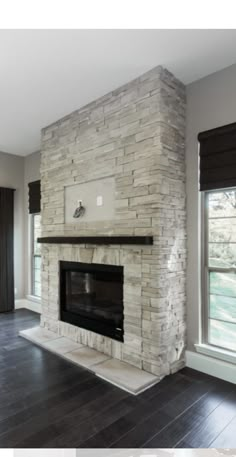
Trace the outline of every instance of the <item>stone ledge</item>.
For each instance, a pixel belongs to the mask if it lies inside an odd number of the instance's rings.
[[[127,363],[114,359],[100,352],[61,336],[53,332],[44,329],[40,327],[33,327],[33,328],[21,331],[19,332],[20,336],[36,344],[49,351],[62,357],[78,366],[85,368],[91,371],[96,375],[101,378],[134,395],[138,395],[160,381],[158,377],[149,373],[132,366]]]

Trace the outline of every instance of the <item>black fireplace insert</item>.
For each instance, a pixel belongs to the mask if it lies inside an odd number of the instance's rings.
[[[123,341],[123,267],[99,264],[90,264],[78,262],[74,262],[60,261],[60,306],[61,320],[68,323],[90,330],[102,335],[110,337],[119,341]]]

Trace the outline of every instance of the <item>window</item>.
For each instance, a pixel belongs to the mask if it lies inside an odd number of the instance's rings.
[[[30,217],[32,217],[32,295],[33,295],[40,298],[41,296],[41,247],[39,243],[37,243],[37,238],[40,237],[41,233],[41,215],[39,214],[34,214]]]
[[[205,274],[204,281],[204,295],[203,299],[205,313],[204,325],[205,333],[205,341],[209,344],[229,350],[236,351],[236,188],[219,191],[214,191],[204,192],[205,210],[205,235],[204,270]]]

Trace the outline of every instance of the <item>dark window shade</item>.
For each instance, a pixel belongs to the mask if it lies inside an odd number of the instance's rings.
[[[41,198],[40,181],[37,181],[29,183],[29,213],[32,214],[40,213],[41,207]]]
[[[222,127],[199,133],[198,138],[200,145],[200,191],[213,190],[232,187],[236,186],[236,122]]]

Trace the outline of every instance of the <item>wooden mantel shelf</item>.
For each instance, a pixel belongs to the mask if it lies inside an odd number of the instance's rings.
[[[42,237],[37,239],[38,243],[57,244],[86,244],[109,245],[113,244],[117,245],[121,244],[136,245],[153,245],[153,236],[80,236],[76,237],[62,236],[54,237]]]

